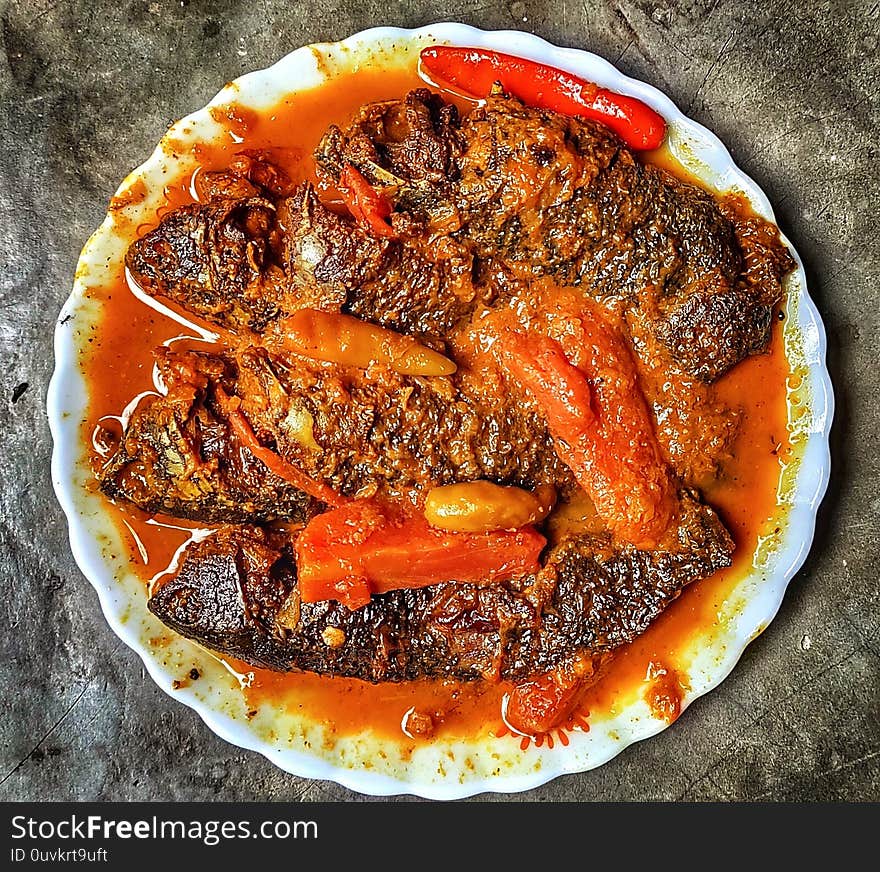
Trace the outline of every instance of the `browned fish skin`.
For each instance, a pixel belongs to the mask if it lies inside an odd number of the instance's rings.
[[[370,182],[389,191],[396,204],[393,220],[400,241],[374,239],[354,221],[323,206],[308,183],[287,197],[288,185],[258,186],[254,178],[272,179],[266,161],[249,159],[204,186],[209,202],[176,210],[130,249],[127,261],[132,274],[148,293],[169,297],[207,320],[260,332],[278,315],[306,305],[338,307],[404,332],[440,339],[477,307],[504,304],[512,285],[546,275],[607,302],[643,309],[655,333],[683,369],[711,382],[745,356],[767,349],[773,308],[781,298],[781,279],[794,265],[775,228],[650,165],[642,165],[607,129],[589,122],[532,109],[499,95],[463,119],[424,89],[397,101],[367,105],[344,132],[332,126],[315,154],[320,171],[332,183],[346,161],[355,164]],[[234,200],[229,195],[255,190],[263,196]]]
[[[374,596],[368,606],[352,611],[334,601],[311,604],[298,603],[294,565],[285,536],[251,528],[229,528],[190,548],[178,574],[151,597],[148,608],[174,630],[211,648],[261,666],[279,670],[297,669],[359,678],[373,682],[409,680],[425,676],[519,680],[539,672],[567,664],[586,653],[603,654],[640,635],[686,585],[728,565],[734,544],[713,511],[683,492],[681,521],[668,545],[651,552],[615,547],[605,537],[570,538],[549,552],[541,577],[485,586],[450,583]],[[327,646],[323,634],[329,626],[343,631],[345,641],[336,647]]]
[[[150,514],[161,513],[209,523],[256,523],[278,519],[304,521],[323,506],[275,475],[233,439],[228,424],[212,402],[213,386],[224,378],[231,378],[235,370],[222,358],[209,355],[175,354],[163,348],[158,354],[158,367],[168,391],[165,397],[150,397],[135,411],[117,449],[97,474],[102,491],[112,498],[128,501]]]
[[[207,204],[193,204],[180,207],[164,218],[156,228],[131,244],[126,255],[126,266],[136,282],[147,294],[167,298],[206,320],[231,328],[245,327],[259,332],[278,315],[279,292],[268,278],[272,276],[270,238],[275,223],[275,205],[260,196],[240,200],[218,197]]]
[[[532,411],[476,391],[458,378],[443,379],[403,376],[386,369],[371,376],[353,369],[272,356],[265,348],[248,348],[236,355],[162,351],[158,357],[159,370],[168,389],[167,396],[150,398],[134,413],[120,445],[99,474],[102,490],[113,498],[124,499],[151,513],[158,512],[209,522],[302,521],[321,505],[271,473],[239,443],[213,399],[216,385],[241,396],[246,417],[272,448],[313,478],[346,496],[376,492],[413,493],[434,485],[485,478],[532,488],[543,482],[572,483],[568,470],[559,460],[542,420]],[[290,424],[305,418],[313,444],[303,444],[303,432]]]
[[[381,172],[403,177],[393,187],[399,208],[417,214],[436,233],[450,233],[459,251],[471,258],[476,287],[471,300],[490,303],[502,289],[481,287],[481,278],[500,271],[526,282],[538,275],[550,275],[562,284],[578,286],[595,298],[646,308],[657,336],[686,371],[711,382],[745,357],[768,348],[772,310],[782,297],[781,278],[795,266],[775,227],[759,218],[745,216],[733,198],[719,202],[704,190],[682,182],[654,166],[641,164],[607,129],[593,123],[530,108],[501,95],[471,113],[459,124],[456,116],[443,119],[449,130],[442,134],[451,157],[441,164],[445,174],[438,186],[445,199],[425,197],[422,180],[428,172],[401,165],[388,155],[385,127],[375,123],[368,106],[344,133],[332,128],[315,155],[319,166],[332,180],[346,159],[355,164],[378,186],[388,182]],[[391,311],[399,328],[429,332],[430,325],[385,304],[395,280],[364,284],[348,301],[364,313]],[[423,126],[430,113],[410,114],[381,103],[373,114],[400,117]],[[434,319],[443,300],[453,308],[446,319],[454,322],[463,295],[457,290],[433,299]],[[435,121],[423,135],[439,137]],[[373,151],[364,142],[373,137]],[[410,94],[407,103],[421,98]]]

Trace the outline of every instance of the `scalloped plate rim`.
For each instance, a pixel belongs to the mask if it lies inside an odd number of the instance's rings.
[[[61,310],[54,334],[55,369],[47,392],[47,414],[53,439],[52,483],[67,520],[71,550],[81,571],[97,592],[104,616],[114,633],[139,655],[152,680],[169,696],[196,711],[209,729],[235,746],[260,753],[281,769],[302,777],[330,780],[355,791],[374,796],[412,794],[431,799],[458,799],[484,792],[518,792],[533,789],[562,775],[581,773],[602,765],[632,744],[659,733],[670,725],[658,720],[644,722],[642,729],[624,737],[585,764],[559,755],[560,766],[526,774],[511,774],[462,782],[423,783],[406,781],[383,774],[345,767],[303,752],[275,748],[235,720],[195,698],[175,696],[167,681],[169,674],[122,619],[114,597],[113,581],[100,583],[99,579],[108,570],[90,537],[80,535],[75,493],[69,483],[77,446],[64,438],[68,428],[62,415],[63,398],[78,390],[74,340],[63,324],[78,304],[77,284]],[[601,67],[616,89],[644,99],[674,125],[710,148],[727,167],[727,173],[768,218],[775,221],[772,206],[760,187],[736,165],[727,148],[715,134],[686,116],[660,89],[626,76],[604,58],[584,50],[558,47],[536,35],[516,30],[487,31],[452,22],[438,22],[415,29],[375,27],[357,33],[337,43],[313,43],[294,50],[266,68],[249,72],[230,83],[238,87],[278,72],[299,52],[341,46],[356,48],[390,39],[414,40],[429,34],[455,45],[483,45],[513,52],[508,43],[515,42],[516,53],[539,59],[569,59],[574,68],[584,61]],[[783,567],[775,570],[774,596],[767,599],[761,617],[749,633],[736,636],[737,650],[729,656],[705,688],[685,698],[685,707],[720,684],[729,675],[750,642],[775,618],[789,582],[807,557],[814,536],[816,515],[830,476],[829,434],[835,401],[825,361],[827,344],[823,322],[809,293],[801,259],[787,238],[781,235],[796,259],[800,281],[799,318],[814,330],[816,346],[809,371],[813,413],[823,422],[820,431],[811,431],[798,479],[797,498],[790,509],[787,524],[802,524],[798,544]],[[137,178],[165,156],[160,143],[146,161],[130,173],[117,190],[119,194],[131,178]],[[208,104],[176,122],[170,130],[197,118],[229,96],[227,84]],[[109,214],[84,247],[81,260],[110,220]],[[805,485],[808,452],[815,466]]]

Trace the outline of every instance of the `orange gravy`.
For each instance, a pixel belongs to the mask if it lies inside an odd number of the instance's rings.
[[[776,491],[788,447],[785,383],[789,367],[783,352],[780,324],[776,322],[770,353],[745,360],[713,387],[718,400],[745,410],[733,454],[718,481],[703,490],[707,500],[718,509],[737,543],[733,566],[687,588],[643,636],[619,651],[603,678],[589,690],[583,706],[594,714],[614,711],[641,693],[667,721],[677,716],[685,680],[681,678],[680,653],[697,630],[714,625],[721,603],[750,566],[759,536],[772,532],[778,512]],[[334,723],[337,734],[356,733],[367,727],[408,743],[401,724],[411,708],[433,715],[436,736],[475,735],[498,728],[502,697],[510,688],[505,684],[427,680],[398,684],[373,685],[357,680],[261,670],[226,658],[235,669],[254,673],[253,685],[245,691],[252,710],[268,705],[306,712],[316,720]],[[422,83],[413,70],[361,69],[310,91],[292,96],[262,115],[237,107],[211,112],[230,136],[193,149],[201,169],[222,169],[243,148],[272,148],[272,157],[297,181],[314,177],[310,155],[330,122],[343,125],[363,102],[397,97]],[[89,290],[90,296],[103,304],[102,322],[91,343],[87,374],[90,387],[90,410],[85,436],[94,446],[98,464],[101,442],[92,442],[99,421],[110,422],[140,391],[152,391],[152,350],[188,330],[141,302],[130,292],[121,268],[115,282]],[[146,583],[163,575],[199,524],[170,518],[150,518],[133,507],[120,504],[112,508],[131,553],[131,561]],[[192,200],[190,175],[165,188],[166,203],[153,222],[132,228],[132,237],[143,233],[169,211]],[[667,153],[647,157],[688,178]]]

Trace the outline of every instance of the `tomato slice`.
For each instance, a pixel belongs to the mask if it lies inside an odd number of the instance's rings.
[[[675,509],[675,493],[670,473],[661,455],[647,405],[639,387],[634,365],[623,339],[597,308],[587,308],[584,313],[559,318],[561,343],[543,334],[502,327],[492,348],[506,373],[535,399],[554,438],[557,453],[593,501],[599,516],[618,537],[640,548],[653,548],[668,528]]]
[[[546,733],[563,722],[575,709],[585,688],[587,679],[583,676],[559,670],[554,670],[517,685],[507,697],[505,716],[507,723],[518,732],[533,736]]]
[[[295,550],[301,599],[306,603],[335,599],[352,608],[364,605],[371,595],[398,589],[423,587],[444,582],[490,584],[537,572],[540,567],[538,558],[546,543],[545,538],[532,527],[483,533],[451,532],[432,528],[421,515],[399,516],[370,499],[354,502],[313,518],[295,541]]]

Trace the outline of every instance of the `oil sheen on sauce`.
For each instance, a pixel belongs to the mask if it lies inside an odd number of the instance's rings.
[[[649,702],[657,717],[670,721],[677,717],[686,680],[680,670],[680,653],[696,630],[713,626],[721,603],[750,566],[759,537],[773,531],[778,511],[776,491],[788,448],[785,386],[789,368],[782,349],[781,329],[777,321],[770,352],[744,361],[713,386],[718,400],[745,410],[733,454],[718,481],[703,489],[705,498],[718,510],[738,544],[732,567],[689,587],[639,639],[618,652],[605,676],[588,691],[583,708],[596,715],[615,711],[639,694]],[[414,710],[432,715],[435,736],[477,735],[497,729],[506,684],[425,680],[400,684],[372,685],[358,680],[262,670],[228,659],[233,669],[255,673],[252,685],[246,690],[249,707],[280,706],[306,713],[318,721],[333,723],[338,735],[367,729],[408,742],[405,732],[407,713]],[[329,123],[343,124],[366,101],[397,98],[411,88],[423,85],[412,70],[362,69],[297,96],[260,115],[239,106],[211,113],[229,132],[228,138],[195,147],[200,169],[222,168],[243,148],[272,148],[273,158],[297,181],[314,177],[309,156]],[[102,304],[103,320],[95,334],[88,363],[90,410],[85,438],[94,445],[96,464],[107,449],[101,430],[120,428],[125,409],[137,394],[154,391],[152,349],[192,333],[133,296],[120,269],[116,282],[89,291]],[[131,551],[131,561],[148,587],[177,564],[185,544],[209,532],[190,522],[167,518],[149,518],[133,507],[120,504],[112,508]],[[165,188],[166,204],[155,217],[193,200],[190,175]],[[687,176],[667,153],[647,156],[668,170]],[[131,228],[133,238],[150,228],[147,224]]]

